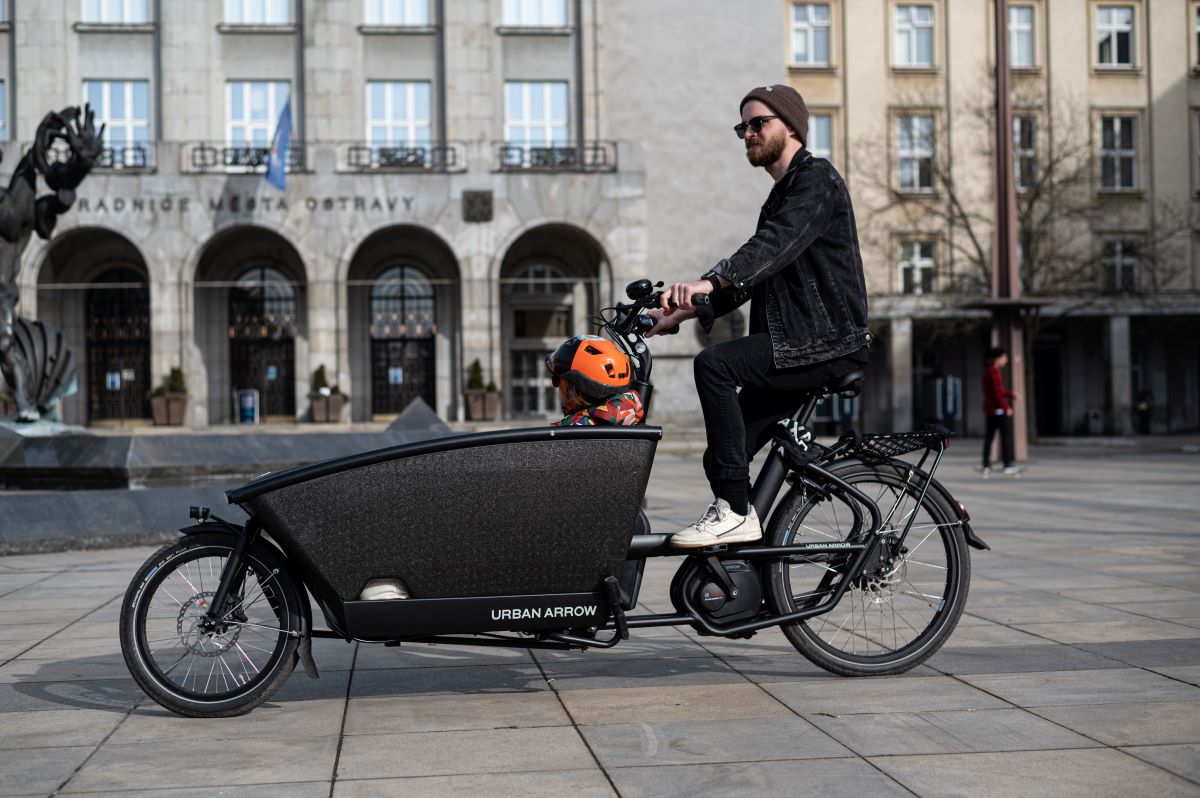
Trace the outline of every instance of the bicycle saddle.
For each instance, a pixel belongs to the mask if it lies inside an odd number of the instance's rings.
[[[848,397],[858,396],[862,390],[862,383],[866,376],[861,369],[856,369],[818,389],[818,396],[837,394]]]

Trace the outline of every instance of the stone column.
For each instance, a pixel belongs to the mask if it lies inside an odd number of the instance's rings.
[[[1131,368],[1130,319],[1126,314],[1110,317],[1108,325],[1109,353],[1109,390],[1110,420],[1112,432],[1118,435],[1125,435],[1131,433],[1131,399],[1132,395]]]
[[[889,349],[891,372],[891,431],[909,431],[912,427],[913,402],[912,389],[912,317],[904,317],[892,319],[889,340]]]

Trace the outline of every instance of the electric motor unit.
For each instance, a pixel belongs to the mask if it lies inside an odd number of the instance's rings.
[[[691,574],[685,589],[692,597],[695,605],[703,610],[716,622],[727,623],[749,619],[756,615],[762,603],[761,581],[756,568],[744,561],[728,560],[720,562],[737,592],[736,596],[730,594],[715,575],[706,568],[698,568]]]

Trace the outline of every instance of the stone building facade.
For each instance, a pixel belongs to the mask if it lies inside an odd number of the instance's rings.
[[[871,157],[897,165],[898,117],[931,116],[940,132],[936,156],[981,189],[976,211],[986,213],[991,176],[976,133],[959,123],[961,106],[986,92],[990,13],[988,2],[616,0],[47,0],[6,4],[0,42],[9,55],[2,96],[5,165],[11,170],[45,111],[89,99],[109,126],[107,161],[88,178],[52,241],[31,243],[22,269],[22,312],[60,325],[80,360],[79,393],[63,402],[66,421],[95,424],[134,423],[148,414],[145,396],[174,367],[183,369],[190,395],[188,424],[200,426],[233,422],[237,389],[256,388],[265,420],[305,419],[314,371],[321,367],[350,397],[347,420],[387,419],[418,395],[446,418],[463,418],[467,375],[475,359],[501,392],[506,418],[545,419],[555,404],[539,358],[642,276],[670,281],[700,274],[750,236],[770,179],[748,166],[732,130],[740,97],[753,85],[790,81],[806,96],[815,116],[812,148],[843,171],[859,211],[876,343],[866,393],[854,411],[864,426],[905,428],[961,405],[960,431],[978,432],[978,384],[988,319],[961,293],[947,290],[959,270],[954,230],[914,225],[901,207],[882,210]],[[1084,97],[1098,132],[1108,116],[1135,119],[1138,182],[1127,191],[1096,193],[1111,206],[1118,242],[1146,236],[1164,197],[1184,206],[1196,231],[1200,79],[1193,76],[1200,22],[1195,2],[1014,2],[1034,56],[1018,77],[1051,105],[1060,96]],[[1199,428],[1197,327],[1200,248],[1189,232],[1174,281],[1161,292],[1095,297],[1045,333],[1034,357],[1045,433],[1128,430],[1133,399],[1142,385],[1154,388],[1154,430]],[[656,419],[696,419],[690,360],[707,339],[690,332],[656,342]],[[292,119],[285,190],[263,180],[272,137],[285,107]],[[1100,9],[1131,8],[1132,22],[1104,11],[1103,28],[1130,64],[1094,64]],[[922,154],[909,137],[903,155],[919,175]],[[948,376],[961,380],[961,394],[936,399]],[[1105,247],[1105,230],[1091,230],[1083,245]],[[936,190],[916,200],[946,201]]]

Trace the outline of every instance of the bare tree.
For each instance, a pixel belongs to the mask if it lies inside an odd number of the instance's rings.
[[[1040,333],[1069,316],[1121,296],[1151,305],[1186,267],[1183,247],[1188,230],[1186,210],[1164,202],[1152,208],[1136,193],[1119,191],[1137,171],[1137,156],[1102,156],[1101,151],[1120,152],[1123,141],[1097,142],[1097,138],[1129,136],[1129,132],[1102,122],[1098,131],[1088,109],[1058,90],[1050,107],[1040,93],[1026,92],[1014,98],[1014,162],[1017,185],[1017,239],[1022,294],[1041,301],[1023,313],[1028,418],[1031,431],[1036,429],[1032,348]],[[948,110],[920,94],[901,98],[897,105],[931,121],[900,131],[905,123],[893,120],[886,135],[858,143],[855,172],[864,201],[863,238],[886,250],[895,231],[933,236],[946,243],[937,292],[964,306],[989,295],[992,275],[992,243],[995,219],[992,171],[995,111],[990,95],[966,99]],[[971,142],[965,165],[952,159],[951,135],[956,143]],[[929,154],[900,159],[897,138],[905,135],[908,151]],[[1113,239],[1096,246],[1096,239],[1105,236]],[[984,169],[970,170],[970,164],[984,164]]]

